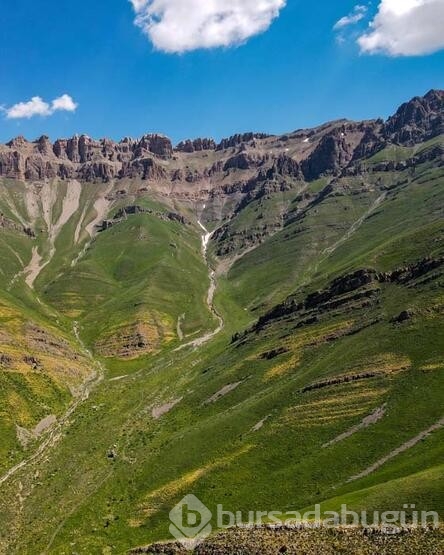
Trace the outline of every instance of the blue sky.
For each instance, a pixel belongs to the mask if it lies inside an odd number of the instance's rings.
[[[250,10],[242,11],[242,32],[231,29],[196,34],[195,27],[202,19],[197,10],[207,0],[132,0],[142,18],[136,26],[134,6],[127,0],[82,0],[61,3],[55,0],[16,0],[2,5],[0,47],[3,74],[0,83],[0,142],[22,134],[31,140],[45,133],[53,138],[82,133],[95,137],[119,138],[153,132],[164,132],[176,142],[187,137],[212,136],[217,139],[241,131],[262,131],[280,133],[342,117],[362,119],[389,115],[403,101],[434,88],[444,88],[443,0],[402,0],[421,12],[396,11],[397,0],[374,0],[372,4],[330,0],[304,1],[265,0],[270,6],[258,21],[253,2]],[[9,117],[7,110],[36,96],[42,98],[41,114],[31,118]],[[186,18],[174,12],[176,2],[190,2],[190,16]],[[407,40],[409,25],[421,25],[423,33]],[[184,21],[184,35],[180,38],[171,30],[177,20]],[[394,5],[392,12],[384,12],[384,3]],[[226,45],[231,40],[235,46],[218,46],[218,41]],[[223,0],[230,3],[235,6],[239,0]],[[348,18],[333,28],[343,16]]]

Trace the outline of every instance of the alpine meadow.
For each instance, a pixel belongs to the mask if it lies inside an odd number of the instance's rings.
[[[350,511],[407,511],[407,524],[415,511],[433,511],[443,518],[444,360],[444,91],[432,90],[405,103],[388,120],[340,121],[279,135],[240,133],[217,143],[211,139],[187,140],[174,146],[166,136],[153,134],[120,141],[94,140],[84,135],[52,142],[45,135],[32,143],[21,136],[0,147],[0,464],[0,552],[25,554],[168,553],[182,553],[183,545],[171,541],[169,512],[185,495],[192,494],[213,512],[212,535],[193,549],[200,554],[337,553],[442,553],[442,529],[411,530],[397,535],[367,534],[359,528],[330,529],[273,527],[231,528],[217,535],[216,506],[232,512],[267,511],[340,511],[344,503]]]

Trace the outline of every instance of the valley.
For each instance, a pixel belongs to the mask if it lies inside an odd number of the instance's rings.
[[[168,511],[190,492],[212,510],[221,503],[231,511],[308,510],[318,503],[325,510],[337,510],[345,502],[352,510],[399,510],[406,504],[444,515],[443,487],[444,251],[444,91],[433,90],[402,105],[388,120],[338,121],[277,136],[255,133],[237,134],[218,143],[211,139],[187,140],[174,147],[168,138],[155,134],[117,142],[80,136],[51,142],[46,136],[32,142],[20,137],[0,147],[0,484],[0,553],[124,553],[170,539]],[[238,531],[209,540],[208,553],[218,553],[218,542],[251,541]],[[439,552],[443,534],[434,531],[433,547]],[[256,533],[273,549],[267,530]]]

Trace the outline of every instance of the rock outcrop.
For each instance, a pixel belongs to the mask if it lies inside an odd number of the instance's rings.
[[[175,150],[179,152],[191,153],[204,151],[209,150],[215,150],[217,146],[213,139],[203,138],[199,138],[194,140],[188,140],[180,142],[177,146]]]
[[[148,214],[164,221],[171,221],[185,225],[189,223],[183,215],[171,211],[163,212],[157,211],[137,205],[130,205],[118,210],[112,219],[105,220],[97,226],[99,231],[105,231],[125,220],[130,216],[142,214]]]
[[[266,139],[269,135],[262,133],[254,133],[250,132],[248,133],[240,134],[236,134],[228,138],[223,139],[217,146],[218,151],[236,147],[245,143],[251,143],[256,140]]]
[[[395,115],[389,118],[384,129],[384,137],[389,140],[395,143],[407,146],[412,146],[420,142],[422,142],[444,133],[444,91],[440,90],[432,90],[423,97],[416,97],[401,106],[398,110]]]
[[[267,158],[264,156],[253,155],[249,153],[243,152],[239,154],[232,157],[227,160],[223,168],[224,171],[228,171],[230,169],[235,169],[246,170],[254,168],[258,168],[264,164]]]
[[[28,227],[24,227],[12,220],[8,218],[2,213],[0,211],[0,229],[3,229],[17,232],[22,233],[26,235],[31,238],[35,238],[35,232]]]
[[[256,172],[255,181],[315,180],[322,176],[354,175],[361,170],[360,163],[391,144],[410,146],[442,134],[444,130],[444,91],[433,90],[404,104],[387,121],[377,120],[354,122],[343,120],[328,123],[311,130],[302,130],[288,135],[278,136],[250,132],[223,139],[218,145],[211,137],[183,141],[174,149],[170,139],[161,134],[146,134],[139,139],[125,138],[118,142],[107,139],[95,140],[85,135],[56,140],[53,144],[46,135],[31,143],[21,136],[0,147],[0,177],[34,181],[59,178],[86,181],[107,181],[126,178],[190,184],[203,183],[207,188],[209,180],[222,181],[238,171]],[[442,156],[442,147],[435,145],[435,150],[419,154],[409,159],[396,162],[385,162],[387,171],[406,169],[422,161],[421,156]],[[245,183],[252,178],[252,174],[238,179]],[[204,153],[194,158],[194,153]]]
[[[324,313],[339,309],[346,311],[357,307],[370,306],[378,296],[382,284],[391,283],[406,287],[413,287],[419,282],[423,284],[437,279],[444,274],[444,257],[428,257],[413,263],[396,269],[390,272],[379,273],[372,269],[361,269],[349,274],[340,276],[334,279],[327,288],[310,293],[304,300],[298,302],[295,298],[290,297],[259,318],[256,324],[247,333],[259,331],[270,324],[283,318],[290,317],[296,321],[296,328],[317,323]],[[409,311],[405,311],[397,318],[392,321],[400,322],[408,320],[412,315]]]
[[[366,126],[363,137],[353,153],[353,160],[355,160],[369,157],[384,148],[385,142],[381,134],[384,124],[383,120],[378,120],[372,124]]]
[[[282,153],[275,161],[274,159],[273,166],[264,174],[260,174],[263,179],[270,180],[274,180],[280,178],[289,178],[297,180],[302,180],[304,177],[299,163],[292,158]]]
[[[322,175],[329,174],[337,174],[342,168],[347,166],[353,157],[353,151],[347,142],[344,132],[340,131],[339,129],[335,129],[334,131],[324,136],[314,151],[302,164],[302,170],[304,175],[307,180],[313,180],[318,178]]]
[[[28,142],[21,136],[9,142],[0,152],[0,176],[11,178],[29,180],[40,180],[57,178],[64,179],[75,178],[86,181],[102,180],[107,181],[114,178],[137,177],[144,179],[165,179],[167,175],[156,158],[166,160],[171,159],[173,152],[172,141],[161,135],[145,135],[140,140],[124,139],[118,143],[105,139],[97,141],[84,135],[66,139],[57,139],[53,145],[47,136],[43,136],[34,142]]]

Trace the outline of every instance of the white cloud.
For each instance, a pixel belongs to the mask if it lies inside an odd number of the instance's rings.
[[[63,111],[74,112],[78,106],[74,101],[71,96],[65,94],[56,98],[50,103],[44,101],[41,97],[37,96],[33,97],[30,101],[17,103],[9,108],[3,108],[2,110],[6,115],[6,119],[29,119],[36,116],[49,116],[58,111]]]
[[[242,43],[249,38],[268,29],[274,19],[278,16],[280,11],[286,4],[286,0],[130,0],[137,15],[135,22],[147,35],[157,49],[170,53],[179,53],[204,48],[225,47]]]
[[[394,56],[409,56],[430,54],[444,48],[444,0],[381,0],[376,16],[370,24],[370,30],[358,38],[358,43],[363,53],[384,53]]]
[[[356,5],[353,10],[353,12],[348,15],[343,17],[337,21],[333,28],[336,30],[340,30],[348,26],[356,24],[364,18],[367,12],[367,7],[363,5]]]
[[[50,115],[50,105],[43,101],[41,97],[36,96],[27,102],[20,102],[9,108],[5,110],[7,119],[14,119],[29,118],[33,117],[37,115],[44,116]]]
[[[52,112],[58,111],[62,111],[75,112],[78,106],[74,101],[71,96],[65,94],[52,101]]]

